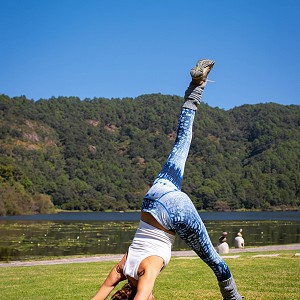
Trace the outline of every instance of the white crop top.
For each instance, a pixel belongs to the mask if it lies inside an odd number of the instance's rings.
[[[140,264],[142,260],[150,256],[154,255],[162,257],[164,261],[164,267],[166,267],[170,260],[171,256],[171,248],[176,236],[174,236],[142,221],[140,221],[139,225],[135,234],[133,241],[129,247],[125,264],[123,270],[124,275],[132,277],[138,280],[138,269]]]

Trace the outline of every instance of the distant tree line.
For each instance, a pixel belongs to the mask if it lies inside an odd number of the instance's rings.
[[[46,213],[58,208],[69,210],[116,211],[139,209],[144,195],[167,158],[175,139],[178,115],[183,101],[182,97],[156,94],[150,94],[134,98],[112,99],[97,98],[81,100],[76,97],[61,97],[32,101],[23,96],[11,98],[5,95],[0,95],[0,215],[7,215],[37,213]],[[217,108],[213,108],[203,103],[197,112],[193,129],[193,140],[185,171],[183,190],[190,195],[197,209],[224,211],[242,209],[298,209],[300,201],[300,106],[295,105],[285,106],[272,103],[240,106],[227,111]]]

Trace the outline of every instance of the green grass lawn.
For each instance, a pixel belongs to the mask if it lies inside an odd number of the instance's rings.
[[[110,262],[88,263],[22,267],[6,267],[0,268],[0,300],[13,300],[17,299],[28,300],[38,299],[43,300],[90,299],[95,293],[114,263]],[[277,251],[280,255],[276,257],[253,257],[258,254],[266,255],[271,253],[241,253],[239,258],[225,258],[234,276],[241,294],[245,296],[245,300],[277,300],[300,300],[300,257],[296,257],[294,251]],[[217,282],[213,273],[199,258],[172,258],[170,264],[159,276],[156,282],[154,293],[157,300],[185,300],[204,299],[211,300],[222,299],[219,292]]]

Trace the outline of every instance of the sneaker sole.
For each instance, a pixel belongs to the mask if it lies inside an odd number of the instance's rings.
[[[215,63],[214,61],[207,59],[202,59],[197,62],[196,66],[191,69],[190,74],[193,79],[202,80],[206,80],[207,77],[210,71],[213,67]]]

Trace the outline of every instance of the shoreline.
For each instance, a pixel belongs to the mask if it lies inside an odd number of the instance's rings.
[[[30,261],[12,261],[5,263],[0,263],[0,267],[12,267],[29,266],[52,265],[64,264],[79,263],[90,263],[110,261],[117,261],[121,259],[124,254],[116,254],[112,255],[104,255],[84,257],[62,258],[50,260]],[[251,247],[243,249],[239,249],[231,248],[229,253],[225,255],[222,255],[222,257],[226,258],[226,255],[235,253],[252,252],[258,252],[281,251],[288,250],[296,251],[300,250],[300,244],[278,245],[271,245],[267,246]],[[194,251],[190,250],[184,251],[172,251],[172,257],[197,257]]]

